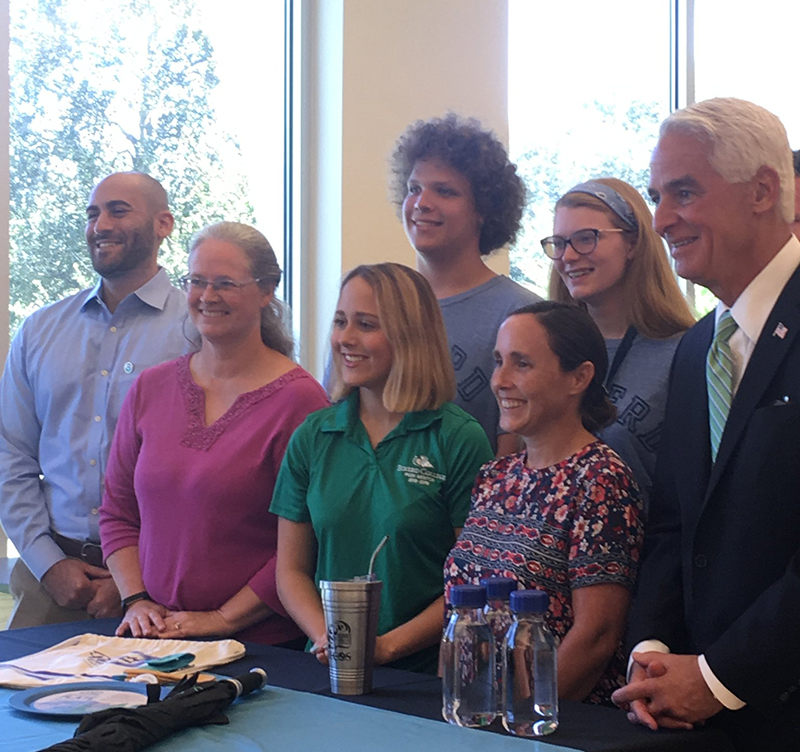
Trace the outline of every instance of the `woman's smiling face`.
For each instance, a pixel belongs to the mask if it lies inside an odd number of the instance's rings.
[[[562,257],[554,262],[557,271],[572,297],[591,306],[600,305],[606,296],[621,294],[623,283],[632,254],[632,246],[627,233],[618,232],[607,212],[587,207],[560,207],[555,211],[554,234],[565,238],[582,229],[595,229],[600,231],[595,249],[591,253],[584,255],[577,253],[571,245],[567,244]],[[613,230],[604,234],[603,230]]]
[[[243,285],[224,292],[215,290],[211,284],[207,284],[203,290],[190,288],[187,297],[190,315],[195,326],[204,339],[223,339],[233,337],[239,338],[251,334],[253,329],[260,331],[262,308],[269,304],[273,296],[272,292],[264,292],[253,279],[250,261],[243,250],[233,243],[209,238],[201,243],[190,253],[188,268],[190,277],[213,282],[225,280]]]
[[[514,314],[505,320],[498,331],[494,352],[495,364],[491,385],[500,409],[500,425],[503,430],[526,438],[547,435],[548,431],[565,420],[574,421],[579,409],[581,396],[585,387],[577,371],[565,372],[562,368],[558,357],[551,348],[547,332],[534,313]]]
[[[355,276],[346,283],[341,292],[334,317],[331,344],[340,364],[342,383],[353,388],[366,388],[381,393],[391,370],[393,360],[391,347],[381,326],[376,297],[372,288],[363,278]]]

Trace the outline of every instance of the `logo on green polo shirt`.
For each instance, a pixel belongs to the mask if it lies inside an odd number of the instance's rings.
[[[426,486],[429,486],[437,482],[441,482],[445,480],[446,476],[436,472],[433,465],[427,456],[423,455],[415,455],[412,460],[412,466],[398,464],[397,471],[402,473],[410,483]]]

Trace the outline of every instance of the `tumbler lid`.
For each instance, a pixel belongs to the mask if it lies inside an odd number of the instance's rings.
[[[547,593],[541,590],[533,589],[527,590],[518,590],[511,593],[510,600],[510,607],[513,612],[518,613],[546,613],[549,603],[549,597]]]
[[[451,606],[458,608],[482,608],[486,602],[486,591],[483,586],[469,585],[457,585],[452,587],[449,594]]]
[[[480,580],[480,584],[486,588],[487,599],[495,599],[508,600],[511,593],[517,589],[517,581],[510,578],[500,577],[485,578]]]

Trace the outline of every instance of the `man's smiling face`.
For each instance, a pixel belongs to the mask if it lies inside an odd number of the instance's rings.
[[[754,223],[751,181],[730,184],[711,166],[708,156],[710,146],[691,134],[667,131],[660,139],[652,157],[649,193],[655,204],[654,228],[667,241],[678,275],[703,286],[718,295],[720,289],[724,289],[740,254],[749,252],[756,229]]]

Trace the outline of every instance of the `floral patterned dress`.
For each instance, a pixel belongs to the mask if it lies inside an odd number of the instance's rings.
[[[633,591],[643,539],[644,512],[640,494],[630,470],[611,448],[597,440],[559,463],[541,470],[526,467],[527,452],[506,456],[484,465],[476,481],[466,525],[445,563],[444,571],[446,591],[456,584],[477,584],[482,577],[501,576],[516,579],[522,588],[537,588],[546,591],[551,598],[546,623],[560,641],[574,623],[571,594],[574,589],[600,584],[619,584]],[[610,693],[624,683],[625,661],[621,644],[603,675],[587,697],[588,702],[610,703]]]

